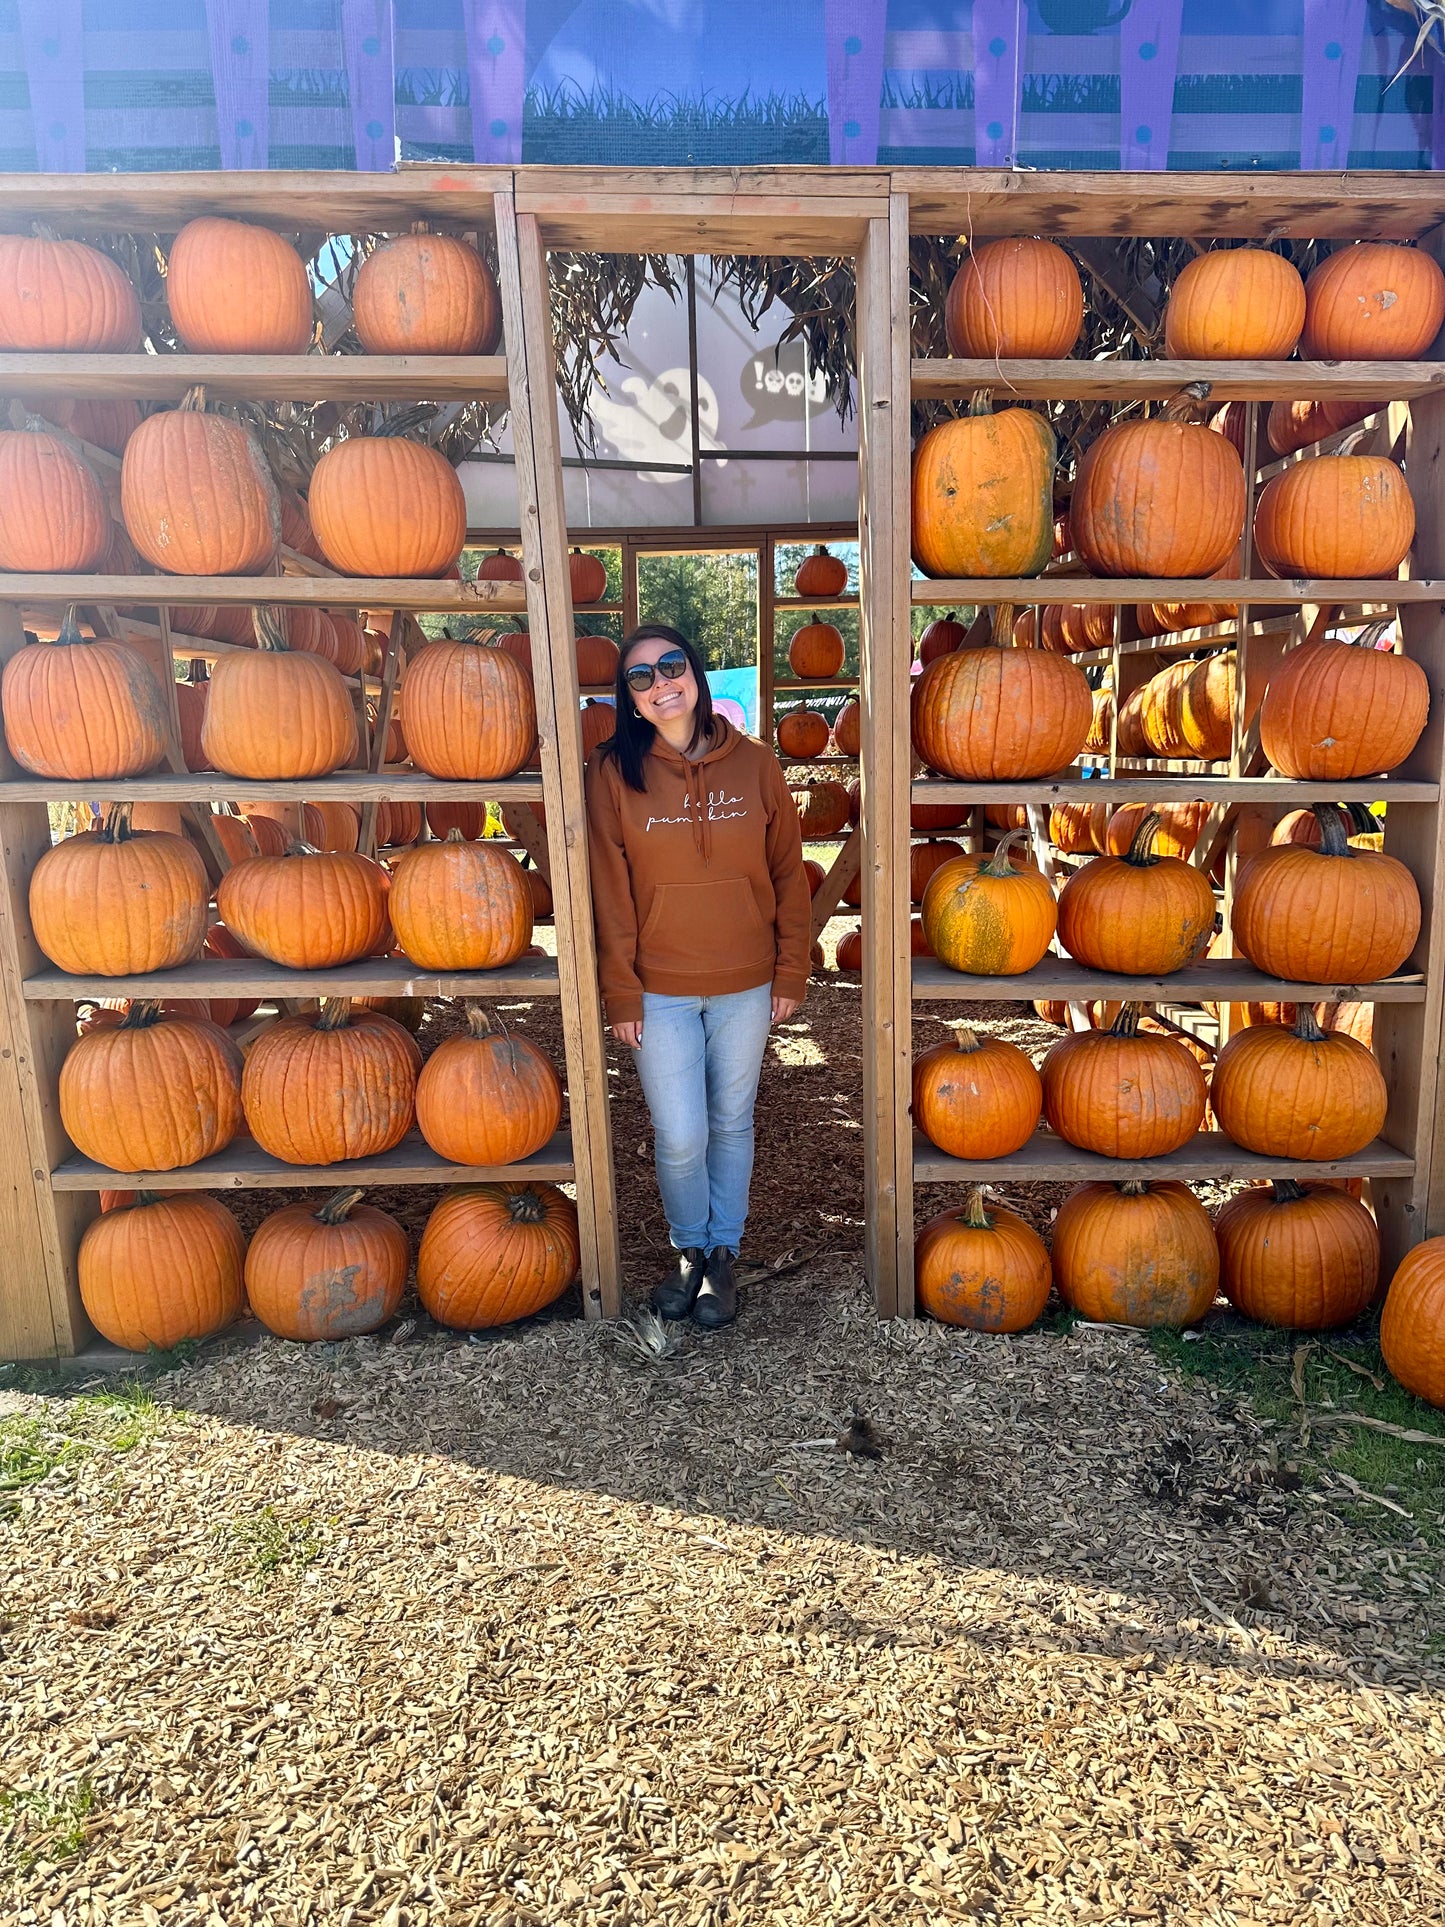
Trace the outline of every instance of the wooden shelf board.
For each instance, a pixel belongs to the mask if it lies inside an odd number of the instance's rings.
[[[178,400],[193,386],[202,385],[213,398],[304,401],[381,399],[394,400],[507,399],[507,361],[504,355],[377,356],[344,354],[248,355],[0,353],[0,392],[25,398],[98,398],[127,397],[142,400]]]
[[[113,1171],[77,1154],[52,1171],[52,1189],[62,1192],[82,1192],[106,1189],[205,1190],[296,1188],[378,1185],[483,1183],[525,1180],[570,1181],[574,1174],[571,1135],[564,1129],[532,1157],[505,1167],[469,1167],[444,1162],[414,1130],[394,1149],[375,1158],[343,1161],[325,1166],[295,1166],[273,1158],[250,1139],[238,1139],[220,1153],[193,1166],[168,1172],[124,1173]]]
[[[1070,771],[1054,777],[999,783],[965,782],[932,777],[916,778],[910,788],[914,803],[1020,804],[1106,801],[1110,803],[1178,801],[1276,803],[1281,807],[1303,807],[1316,802],[1357,801],[1435,802],[1439,797],[1438,783],[1388,777],[1358,779],[1334,784],[1299,782],[1279,776],[1244,777],[1212,774],[1189,774],[1162,770],[1121,777],[1090,777]]]
[[[1107,604],[1186,600],[1294,606],[1301,604],[1360,605],[1445,602],[1445,581],[1380,579],[1152,579],[1040,576],[1035,578],[924,580],[911,581],[911,600],[915,606],[1076,603]]]
[[[165,972],[125,977],[73,976],[53,968],[35,973],[23,983],[27,1002],[48,1002],[103,998],[226,998],[264,996],[298,999],[337,996],[393,995],[450,998],[556,996],[560,992],[556,957],[519,958],[515,963],[493,971],[428,972],[403,957],[368,959],[323,970],[293,971],[261,959],[206,959]]]
[[[476,581],[471,583],[429,578],[373,579],[307,574],[243,577],[0,574],[0,603],[39,604],[106,604],[124,608],[163,602],[169,606],[272,605],[334,607],[440,613],[488,611],[520,614],[526,609],[525,586],[519,582]]]
[[[857,677],[835,677],[807,679],[785,678],[775,679],[773,685],[774,690],[805,690],[835,688],[857,689],[859,685]]]
[[[266,781],[216,773],[178,773],[162,770],[114,781],[35,778],[0,780],[0,802],[89,801],[100,797],[110,801],[167,802],[267,799],[297,802],[345,801],[361,803],[374,800],[540,802],[544,794],[539,773],[475,782],[436,779],[411,769],[392,769],[376,774],[352,769],[301,781]]]
[[[1243,959],[1213,958],[1163,977],[1137,977],[1087,969],[1073,959],[1049,955],[1031,971],[1008,977],[973,976],[950,970],[935,957],[913,958],[912,989],[914,1000],[958,1000],[974,1002],[1046,999],[1086,1002],[1093,999],[1123,998],[1140,1001],[1294,1002],[1349,1001],[1420,1003],[1426,1000],[1425,982],[1395,979],[1367,985],[1304,984],[1270,978]]]
[[[915,399],[967,398],[979,389],[991,389],[996,399],[1091,400],[1168,399],[1195,383],[1209,383],[1209,404],[1232,400],[1311,399],[1399,401],[1445,390],[1445,364],[1438,362],[1370,362],[1250,361],[1246,362],[1083,360],[976,360],[937,358],[912,361],[912,393]]]
[[[1120,1181],[1136,1178],[1173,1179],[1296,1177],[1300,1178],[1409,1176],[1414,1170],[1414,1160],[1379,1139],[1349,1159],[1314,1162],[1272,1158],[1245,1150],[1221,1133],[1201,1133],[1185,1148],[1160,1158],[1143,1160],[1114,1159],[1077,1149],[1043,1129],[1011,1157],[997,1160],[962,1160],[948,1156],[915,1131],[913,1171],[915,1183],[955,1182]]]
[[[775,611],[797,611],[858,608],[860,598],[854,594],[830,598],[815,598],[778,595],[774,597],[773,604]]]
[[[409,163],[393,173],[364,174],[346,170],[301,170],[283,175],[265,170],[96,174],[79,192],[75,177],[56,174],[11,174],[0,177],[0,197],[6,229],[27,233],[29,220],[40,219],[63,233],[92,233],[100,228],[169,233],[197,215],[224,215],[255,222],[292,234],[300,228],[328,234],[405,233],[412,221],[425,220],[447,231],[494,224],[493,195],[513,192],[513,169]]]

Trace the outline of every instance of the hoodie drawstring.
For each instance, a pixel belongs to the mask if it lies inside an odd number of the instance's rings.
[[[712,842],[702,770],[700,765],[684,759],[686,783],[693,817],[694,842],[705,866],[710,864]]]

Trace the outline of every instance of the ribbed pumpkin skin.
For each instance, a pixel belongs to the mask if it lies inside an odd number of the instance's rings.
[[[162,571],[178,575],[261,575],[268,571],[280,541],[280,511],[277,490],[256,443],[235,421],[188,408],[147,417],[130,438],[121,461],[121,508],[126,531],[139,553]]]
[[[1218,1053],[1211,1085],[1211,1105],[1222,1130],[1239,1145],[1263,1155],[1319,1162],[1347,1157],[1365,1148],[1380,1132],[1387,1110],[1385,1079],[1372,1053],[1348,1034],[1331,1032],[1316,1040],[1280,1026],[1263,1024],[1250,1027],[1233,1035]]]
[[[1051,604],[1044,607],[1042,647],[1056,653],[1072,654],[1108,647],[1113,643],[1115,607],[1105,604]],[[1020,611],[1014,626],[1014,640],[1018,647],[1039,647],[1036,631],[1035,609],[1030,607]]]
[[[492,274],[475,249],[456,237],[423,234],[402,236],[369,254],[358,269],[353,290],[353,316],[361,345],[369,354],[490,354],[496,349],[501,329],[500,299]]]
[[[1054,243],[1034,237],[996,239],[971,250],[949,286],[945,308],[945,331],[950,353],[965,358],[1008,358],[1053,359],[1067,357],[1077,341],[1083,320],[1084,296],[1079,274],[1068,254]]]
[[[169,738],[168,713],[159,681],[145,658],[119,641],[39,643],[22,648],[6,662],[0,682],[6,745],[23,769],[42,776],[81,780],[117,778],[147,772],[164,756]]]
[[[1054,806],[1049,813],[1049,839],[1055,849],[1065,854],[1085,855],[1102,853],[1109,814],[1108,804],[1065,804]]]
[[[1018,577],[1038,575],[1051,557],[1053,542],[1052,480],[1056,456],[1055,435],[1043,417],[1027,409],[1011,408],[997,413],[963,417],[936,425],[921,437],[914,452],[911,483],[913,560],[931,578]]]
[[[794,588],[797,596],[808,598],[832,598],[842,595],[846,590],[848,578],[848,567],[842,559],[831,554],[824,545],[819,545],[799,566],[795,574]]]
[[[544,1052],[526,1038],[498,1030],[488,1035],[465,1034],[449,1038],[435,1048],[422,1070],[416,1093],[417,1124],[424,1139],[438,1155],[453,1163],[478,1166],[504,1166],[537,1153],[553,1136],[561,1119],[562,1091],[557,1072]]]
[[[852,927],[839,939],[835,954],[837,969],[850,973],[861,971],[862,961],[862,936],[861,927]]]
[[[215,893],[221,922],[253,953],[291,969],[323,969],[354,961],[371,953],[387,930],[387,874],[371,859],[360,854],[311,852],[279,857],[258,857],[235,865],[223,875]]]
[[[1333,401],[1322,399],[1297,401],[1279,400],[1271,404],[1266,421],[1266,436],[1271,450],[1277,456],[1283,457],[1340,432],[1363,419],[1372,404],[1356,400]]]
[[[1213,925],[1216,905],[1208,880],[1197,868],[1177,858],[1165,857],[1142,867],[1123,857],[1105,856],[1094,859],[1068,877],[1058,901],[1059,937],[1068,954],[1088,967],[1138,976],[1162,976],[1181,969],[1202,951]]]
[[[1388,1369],[1406,1390],[1435,1406],[1445,1408],[1445,1238],[1432,1238],[1412,1248],[1401,1262],[1392,1279],[1381,1316],[1380,1344]]]
[[[444,1192],[428,1220],[417,1255],[417,1292],[423,1306],[436,1321],[454,1329],[486,1329],[525,1318],[555,1301],[578,1274],[581,1264],[576,1208],[562,1192],[547,1184],[506,1183],[457,1187]],[[537,1213],[541,1221],[532,1223],[517,1214]]]
[[[1334,1004],[1323,1002],[1315,1006],[1314,1015],[1321,1026],[1327,1030],[1340,1032],[1354,1038],[1368,1049],[1372,1044],[1374,1006],[1371,1002],[1351,1000]]]
[[[312,1204],[299,1203],[271,1213],[254,1232],[245,1260],[245,1289],[253,1312],[269,1330],[284,1338],[302,1342],[334,1341],[375,1331],[394,1314],[404,1290],[410,1252],[407,1234],[392,1216],[370,1205],[358,1204],[334,1225],[320,1221]]]
[[[1412,874],[1396,858],[1372,851],[1354,851],[1348,856],[1334,856],[1299,845],[1271,846],[1247,859],[1237,879],[1231,926],[1236,950],[1269,975],[1304,983],[1368,983],[1390,976],[1408,958],[1418,937],[1422,918],[1419,893]]]
[[[1221,1207],[1215,1219],[1225,1297],[1244,1315],[1266,1324],[1293,1330],[1324,1330],[1350,1323],[1372,1304],[1379,1286],[1380,1240],[1374,1220],[1364,1206],[1338,1189],[1310,1186],[1302,1196],[1278,1196],[1272,1186],[1238,1193]]]
[[[1083,672],[1072,661],[1037,650],[984,647],[955,650],[927,667],[916,680],[912,706],[912,738],[915,751],[929,767],[961,780],[1027,779],[1051,774],[1072,762],[1084,745],[1093,717],[1093,696]]]
[[[1232,750],[1237,657],[1233,651],[1222,651],[1195,662],[1178,662],[1155,675],[1146,685],[1140,723],[1149,752],[1162,758],[1194,758],[1206,761],[1227,760]]]
[[[122,976],[172,968],[198,957],[206,935],[209,885],[204,863],[193,846],[179,837],[151,834],[110,842],[94,831],[66,839],[43,854],[32,873],[29,889],[30,917],[36,940],[50,961],[71,974]]]
[[[1057,908],[1048,881],[1032,866],[995,876],[977,856],[953,858],[934,873],[925,891],[922,906],[922,924],[933,954],[949,968],[972,975],[1010,976],[1032,969],[1048,950],[1057,925]]]
[[[607,581],[606,566],[599,557],[575,547],[569,553],[569,576],[573,605],[584,605],[600,601],[605,594]]]
[[[1110,426],[1091,444],[1080,462],[1070,508],[1071,526],[1078,549],[1096,575],[1119,577],[1203,577],[1215,574],[1233,557],[1242,530],[1247,503],[1241,458],[1226,438],[1199,424],[1155,419]]]
[[[981,1037],[965,1029],[956,1041],[943,1042],[922,1052],[914,1061],[912,1073],[912,1112],[918,1127],[931,1142],[951,1156],[970,1160],[1009,1156],[1021,1148],[1036,1131],[1043,1103],[1040,1075],[1022,1049],[996,1037]]]
[[[431,775],[450,780],[487,780],[512,774],[524,766],[537,740],[536,711],[530,675],[508,651],[472,642],[440,641],[427,644],[408,663],[401,688],[400,720],[414,764]]]
[[[1429,685],[1424,670],[1408,656],[1326,641],[1306,644],[1288,653],[1270,678],[1260,711],[1260,742],[1273,768],[1294,779],[1316,781],[1340,780],[1394,770],[1409,755],[1421,735],[1429,712]]]
[[[60,1071],[59,1098],[63,1127],[81,1153],[113,1169],[126,1171],[169,1170],[191,1165],[224,1148],[236,1134],[242,1118],[238,1072],[229,1047],[212,1025],[186,1016],[166,1014],[140,1029],[122,1025],[89,1031],[72,1047]]]
[[[201,739],[203,751],[218,771],[255,780],[299,779],[327,775],[349,763],[356,753],[356,720],[349,694],[338,669],[322,658],[303,651],[266,649],[224,654],[212,665]]]
[[[1158,602],[1136,604],[1136,619],[1141,636],[1160,635],[1213,625],[1233,618],[1237,613],[1237,605],[1229,603],[1181,602]]]
[[[918,640],[917,651],[918,660],[925,668],[939,657],[959,648],[965,641],[967,630],[965,626],[948,616],[933,619],[923,630]]]
[[[962,845],[951,839],[931,839],[913,844],[910,851],[910,901],[920,905],[928,884],[935,872],[945,864],[966,854]]]
[[[46,433],[0,432],[0,570],[40,573],[73,573],[94,570],[105,558],[111,538],[111,523],[103,495],[94,473],[60,438]]]
[[[533,902],[522,868],[507,851],[489,848],[485,843],[447,842],[419,845],[396,863],[390,896],[390,914],[397,938],[407,957],[426,970],[478,970],[502,967],[520,956],[532,939]]]
[[[247,1055],[241,1088],[246,1120],[257,1143],[272,1156],[296,1165],[326,1165],[347,1159],[379,1155],[399,1144],[413,1123],[415,1086],[421,1060],[416,1042],[401,1025],[375,1011],[357,1011],[338,1028],[325,1028],[327,1011],[283,1019],[255,1041]]]
[[[827,746],[830,734],[827,719],[817,712],[798,708],[778,721],[777,730],[778,749],[783,756],[798,759],[809,759],[822,755]]]
[[[198,217],[180,228],[168,258],[166,289],[171,317],[186,348],[196,354],[304,354],[313,333],[313,302],[305,265],[287,240],[267,228],[219,217]]]
[[[216,1200],[201,1194],[175,1196],[115,1206],[88,1226],[78,1253],[78,1286],[88,1316],[104,1338],[128,1351],[167,1350],[184,1341],[202,1339],[228,1326],[243,1310],[242,1266],[245,1242],[233,1213]]]
[[[1338,250],[1313,269],[1306,283],[1307,308],[1301,350],[1305,358],[1348,360],[1409,360],[1426,354],[1445,320],[1445,274],[1431,256],[1420,249],[1387,243],[1361,243]]]
[[[824,839],[838,834],[849,820],[848,793],[842,784],[833,778],[825,778],[794,786],[792,793],[799,815],[805,840]]]
[[[1357,579],[1392,576],[1410,548],[1416,528],[1415,506],[1402,470],[1386,457],[1369,455],[1330,455],[1299,462],[1271,479],[1260,493],[1255,512],[1254,539],[1261,559],[1275,575]]]
[[[1207,1313],[1219,1287],[1220,1261],[1213,1227],[1203,1206],[1182,1182],[1153,1182],[1134,1195],[1111,1183],[1088,1183],[1075,1189],[1061,1206],[1054,1227],[1052,1258],[1055,1282],[1064,1301],[1088,1319],[1142,1328],[1193,1325]]]
[[[826,622],[810,622],[801,626],[790,640],[788,658],[793,675],[798,678],[811,677],[831,678],[840,674],[845,661],[846,649],[843,637],[835,626]]]
[[[1152,846],[1158,855],[1187,859],[1195,848],[1210,807],[1207,803],[1155,804],[1123,804],[1109,816],[1104,836],[1102,854],[1122,857],[1130,848],[1146,815],[1152,812],[1160,818]]]
[[[466,510],[463,490],[452,467],[436,449],[401,437],[355,437],[333,446],[317,462],[307,499],[313,529],[328,561],[344,574],[363,577],[419,578],[440,576],[457,563],[465,540]]]
[[[1176,277],[1170,291],[1165,316],[1165,353],[1170,358],[1216,360],[1286,360],[1294,351],[1305,322],[1306,298],[1303,280],[1291,262],[1262,248],[1214,249],[1191,259]]]
[[[833,743],[838,755],[857,759],[861,749],[861,706],[857,698],[851,698],[838,713],[833,727]]]
[[[1044,1115],[1055,1134],[1082,1149],[1117,1158],[1138,1159],[1165,1155],[1187,1144],[1201,1127],[1207,1100],[1207,1086],[1199,1065],[1182,1044],[1158,1034],[1116,1035],[1111,1031],[1072,1032],[1052,1045],[1042,1067]]]
[[[452,829],[460,829],[465,839],[474,840],[483,836],[486,820],[486,804],[461,801],[430,801],[425,804],[425,818],[434,838],[444,840]]]
[[[11,351],[124,352],[139,348],[141,335],[140,307],[134,287],[118,264],[98,250],[77,241],[0,235],[0,349]]]
[[[996,1206],[989,1209],[985,1227],[969,1224],[967,1211],[954,1207],[935,1216],[921,1227],[915,1243],[916,1300],[920,1310],[944,1323],[980,1332],[1009,1333],[1025,1330],[1036,1321],[1047,1302],[1052,1276],[1047,1248],[1030,1226],[1016,1214]]]

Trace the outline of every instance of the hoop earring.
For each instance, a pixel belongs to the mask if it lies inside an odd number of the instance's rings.
[[[636,706],[637,705],[632,705],[631,710],[633,717],[640,720],[641,718],[640,712]]]

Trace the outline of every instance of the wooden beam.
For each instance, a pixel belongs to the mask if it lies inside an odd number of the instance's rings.
[[[1290,606],[1328,601],[1345,606],[1445,602],[1445,580],[1428,579],[1322,580],[1286,579],[1225,580],[1131,579],[1043,576],[1034,578],[915,581],[910,585],[914,606],[954,606],[958,604],[1037,604],[1060,603],[1105,604],[1178,600],[1184,587],[1208,592],[1209,600]]]
[[[912,959],[912,989],[914,998],[979,1002],[1004,1000],[1063,999],[1084,1002],[1096,999],[1125,998],[1137,1001],[1301,1002],[1330,1001],[1367,1001],[1422,1005],[1426,1000],[1426,984],[1418,969],[1373,984],[1313,984],[1273,979],[1241,959],[1211,957],[1166,976],[1144,977],[1092,970],[1067,957],[1049,956],[1032,970],[1008,977],[975,976],[953,971],[933,957]]]
[[[198,215],[224,215],[291,232],[302,229],[329,234],[403,232],[418,219],[445,228],[491,228],[493,195],[511,188],[511,169],[407,165],[393,173],[361,173],[349,170],[117,173],[86,174],[80,191],[74,175],[0,173],[0,227],[22,233],[37,219],[63,233],[92,233],[100,229],[171,233]]]
[[[398,609],[436,613],[468,612],[519,613],[526,607],[524,591],[516,582],[482,580],[470,582],[434,579],[362,579],[329,575],[230,576],[208,577],[183,576],[43,575],[13,573],[0,575],[0,603],[25,605],[38,604],[104,603],[122,607],[156,604],[162,596],[167,605],[196,606],[280,605],[356,609]]]
[[[130,397],[139,400],[179,400],[189,388],[201,385],[213,399],[302,401],[485,399],[506,402],[506,365],[504,356],[400,356],[341,354],[251,355],[0,353],[0,393],[38,400],[59,394],[73,399]]]
[[[506,997],[526,998],[558,995],[558,967],[552,957],[524,957],[494,970],[439,972],[425,971],[405,957],[373,958],[320,970],[294,971],[260,958],[205,958],[164,972],[124,977],[66,975],[41,958],[23,978],[23,996],[29,1002],[73,1001],[99,997],[168,998],[279,996],[302,999],[331,996]]]
[[[920,803],[1042,803],[1108,801],[1111,806],[1139,801],[1261,802],[1284,808],[1304,807],[1315,802],[1393,800],[1407,802],[1432,802],[1439,796],[1439,783],[1400,777],[1354,779],[1331,784],[1301,782],[1275,775],[1235,776],[1212,773],[1213,765],[1201,771],[1117,776],[1111,778],[1087,777],[1072,770],[1053,777],[1014,782],[978,782],[929,777],[916,779],[911,786],[913,800]]]
[[[357,804],[391,798],[421,801],[492,799],[501,803],[541,801],[543,787],[541,775],[521,774],[482,783],[433,778],[414,769],[374,771],[342,770],[330,776],[293,781],[253,780],[217,772],[153,771],[141,776],[106,781],[102,787],[107,800],[143,802],[229,801],[239,795],[285,801],[345,801]],[[97,795],[97,784],[91,779],[44,779],[20,774],[0,780],[0,802],[89,801]]]
[[[1411,1155],[1379,1139],[1354,1156],[1333,1161],[1304,1161],[1265,1156],[1244,1150],[1220,1132],[1202,1133],[1180,1150],[1155,1159],[1117,1159],[1082,1151],[1042,1129],[1011,1157],[997,1160],[959,1160],[946,1155],[917,1133],[913,1166],[914,1181],[970,1183],[1002,1181],[1121,1181],[1137,1178],[1192,1180],[1230,1178],[1299,1177],[1303,1178],[1358,1177],[1408,1179],[1413,1168]]]
[[[841,845],[812,900],[810,943],[818,943],[827,924],[842,905],[844,894],[860,873],[863,855],[861,830],[855,828]]]
[[[240,1138],[217,1154],[194,1165],[165,1173],[118,1173],[78,1155],[68,1156],[53,1173],[50,1182],[56,1194],[92,1193],[122,1183],[128,1188],[156,1188],[168,1190],[293,1188],[323,1186],[329,1189],[350,1185],[446,1184],[514,1181],[526,1178],[567,1182],[574,1176],[571,1136],[564,1130],[533,1156],[499,1168],[459,1165],[442,1160],[414,1130],[395,1148],[374,1158],[349,1160],[322,1166],[289,1165],[265,1153],[252,1139]]]
[[[1438,362],[1217,362],[1153,360],[973,360],[932,358],[912,362],[912,392],[914,399],[965,399],[978,390],[991,390],[997,400],[1111,400],[1168,399],[1197,384],[1205,385],[1210,403],[1232,400],[1311,399],[1393,401],[1445,391],[1445,366]]]

